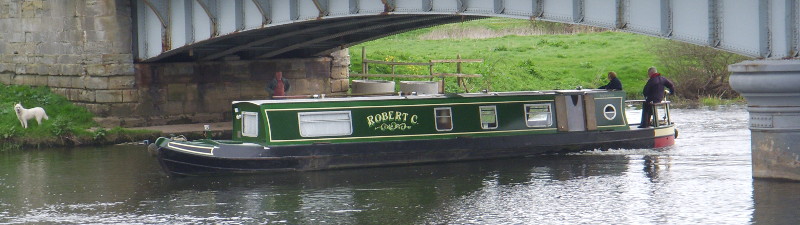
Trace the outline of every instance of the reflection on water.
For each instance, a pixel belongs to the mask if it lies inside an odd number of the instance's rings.
[[[674,110],[673,117],[681,132],[675,146],[664,149],[620,149],[528,158],[408,166],[246,176],[169,179],[162,175],[155,160],[146,154],[143,146],[118,146],[98,148],[36,150],[0,153],[0,223],[201,223],[376,224],[496,224],[501,223],[522,224],[561,223],[666,224],[683,223],[728,224],[764,223],[771,224],[798,224],[800,183],[753,180],[751,175],[747,113],[740,107],[712,110]]]

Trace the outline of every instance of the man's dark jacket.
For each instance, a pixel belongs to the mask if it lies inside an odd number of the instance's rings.
[[[623,90],[622,85],[620,81],[617,77],[615,77],[606,85],[598,87],[598,89],[617,90]]]
[[[664,93],[665,87],[669,89],[670,93],[675,93],[673,83],[667,79],[663,77],[658,73],[656,73],[650,78],[644,87],[643,92],[646,102],[652,102],[657,103],[662,101],[664,97]]]

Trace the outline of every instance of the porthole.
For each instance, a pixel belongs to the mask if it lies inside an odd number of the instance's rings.
[[[612,120],[616,118],[617,112],[616,108],[612,105],[611,104],[607,104],[604,108],[604,112],[603,113],[604,117],[608,120]]]

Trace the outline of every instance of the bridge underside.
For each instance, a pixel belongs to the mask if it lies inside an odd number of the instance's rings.
[[[332,52],[365,42],[400,33],[422,28],[477,19],[486,18],[482,16],[440,15],[431,14],[423,15],[415,15],[404,14],[400,15],[380,15],[334,18],[322,20],[312,20],[276,26],[265,29],[258,29],[234,33],[210,39],[168,51],[155,57],[144,60],[141,62],[180,62],[203,61],[232,60],[259,60],[277,58],[302,58],[327,55]]]
[[[229,58],[245,60],[318,56],[359,43],[406,31],[437,25],[487,17],[501,17],[540,20],[600,27],[648,35],[716,48],[756,58],[795,58],[800,50],[800,0],[522,0],[135,0],[136,39],[135,58],[141,62],[215,61]]]

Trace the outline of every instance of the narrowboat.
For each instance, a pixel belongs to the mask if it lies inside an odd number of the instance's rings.
[[[232,103],[233,140],[177,140],[163,137],[156,140],[149,148],[157,157],[163,169],[170,175],[195,175],[322,170],[348,168],[533,156],[548,153],[558,153],[597,149],[624,148],[659,148],[673,145],[677,133],[669,117],[669,102],[660,103],[654,116],[654,127],[640,128],[627,122],[625,110],[630,101],[626,101],[625,92],[590,89],[544,91],[460,93],[446,94],[345,97],[336,98],[317,96],[311,98],[238,101]]]

